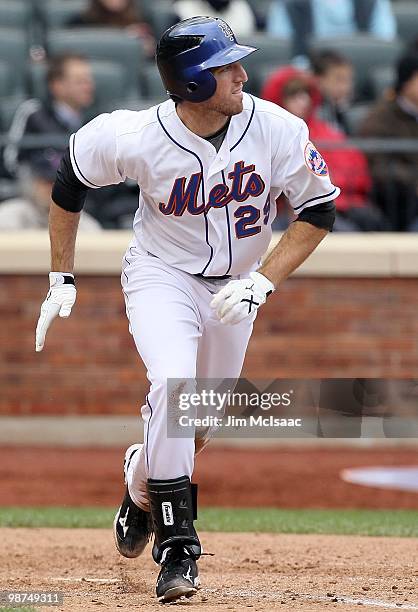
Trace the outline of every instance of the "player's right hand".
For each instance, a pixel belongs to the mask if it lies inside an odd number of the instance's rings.
[[[49,277],[50,285],[50,289],[45,300],[42,305],[36,329],[36,335],[35,346],[36,352],[41,352],[44,346],[46,333],[50,325],[56,316],[67,318],[71,314],[71,310],[76,300],[76,289],[73,274],[69,273],[55,272],[50,272]]]

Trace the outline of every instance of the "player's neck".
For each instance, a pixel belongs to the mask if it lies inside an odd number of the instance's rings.
[[[180,104],[176,108],[177,114],[182,122],[190,131],[203,138],[210,136],[220,131],[229,122],[230,118],[216,111],[209,110],[202,113],[202,109],[192,105]]]

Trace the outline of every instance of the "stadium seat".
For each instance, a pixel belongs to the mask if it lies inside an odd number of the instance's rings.
[[[394,65],[401,53],[403,46],[402,42],[398,39],[394,41],[384,41],[366,34],[360,34],[348,37],[313,39],[310,43],[310,49],[315,52],[325,49],[334,49],[350,58],[354,66],[356,78],[356,90],[357,96],[361,99],[369,99],[372,97],[371,88],[371,75],[374,69],[381,66],[389,66]]]
[[[4,60],[0,60],[0,98],[10,96],[12,80],[12,69],[9,62]]]
[[[348,123],[349,130],[349,134],[356,135],[361,124],[366,117],[370,110],[372,105],[368,103],[358,103],[349,109],[346,114],[346,118]]]
[[[17,109],[25,100],[25,98],[21,96],[9,96],[11,97],[0,98],[0,127],[2,132],[8,132]]]
[[[96,90],[95,99],[96,97],[96,105],[101,108],[105,105],[109,105],[114,104],[116,100],[123,98],[125,91],[126,82],[129,78],[125,68],[116,63],[102,60],[93,60],[91,64]]]
[[[288,40],[262,33],[255,33],[248,37],[240,37],[240,44],[253,46],[259,49],[259,53],[255,52],[243,60],[249,65],[252,64],[257,66],[262,63],[267,64],[287,63],[291,58],[291,44]]]
[[[141,71],[140,82],[140,91],[144,99],[150,99],[154,100],[158,98],[161,102],[167,100],[167,95],[158,70],[156,66],[152,64],[143,67]]]
[[[398,35],[402,41],[408,44],[418,38],[418,8],[416,0],[402,0],[392,3],[393,12],[397,23]]]
[[[25,83],[26,64],[28,55],[28,42],[26,33],[23,29],[17,28],[0,27],[0,60],[6,61],[13,69],[11,71],[11,77],[9,96],[22,93],[24,91]]]
[[[32,14],[32,5],[28,2],[24,0],[0,0],[0,23],[1,27],[5,27],[20,28],[26,30],[30,25]]]
[[[125,91],[127,95],[136,94],[139,69],[144,60],[144,50],[138,38],[127,35],[123,30],[107,28],[81,28],[79,29],[63,29],[51,30],[47,35],[47,48],[50,55],[67,52],[75,52],[84,54],[92,60],[105,60],[118,63],[125,71],[126,76]]]
[[[165,7],[166,11],[173,6],[173,0],[134,0],[134,4],[136,7],[139,14],[143,17],[148,17],[150,12],[155,4],[157,4],[161,7]]]
[[[371,76],[371,82],[373,94],[374,99],[380,98],[385,92],[385,91],[393,86],[395,82],[396,74],[395,76],[396,71],[394,66],[382,66],[373,70]]]
[[[175,21],[175,15],[172,10],[171,4],[155,2],[149,6],[146,13],[148,20],[153,30],[154,36],[158,40],[166,29],[170,27]]]
[[[87,0],[45,0],[38,8],[43,23],[46,28],[58,28],[65,27],[69,20],[73,17],[83,12],[88,3]]]
[[[117,63],[101,60],[91,60],[91,66],[96,88],[95,103],[95,107],[100,109],[105,107],[110,108],[115,100],[119,100],[123,97],[125,90],[125,86],[127,79],[126,70]],[[31,65],[29,73],[31,96],[38,99],[45,100],[47,96],[47,90],[46,77],[47,65],[44,63],[36,63]]]
[[[29,68],[28,82],[29,92],[31,97],[43,100],[47,100],[47,93],[46,76],[47,68],[46,64],[42,62],[32,63]]]
[[[291,43],[287,40],[271,36],[261,33],[257,33],[249,37],[240,37],[239,43],[256,47],[261,51],[252,53],[242,61],[244,68],[247,70],[249,79],[245,89],[257,96],[264,81],[266,67],[270,68],[288,63],[291,59]]]
[[[111,106],[108,106],[101,109],[102,112],[110,112],[116,109],[123,109],[135,111],[139,111],[146,110],[151,107],[157,105],[161,103],[161,99],[147,99],[134,97],[132,98],[123,98],[119,100],[114,101]]]

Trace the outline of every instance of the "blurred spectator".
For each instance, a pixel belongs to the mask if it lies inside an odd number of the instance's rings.
[[[133,0],[91,0],[86,11],[72,18],[67,25],[77,27],[105,27],[124,28],[130,33],[136,35],[141,38],[145,50],[148,55],[153,55],[155,51],[155,41],[150,24],[148,24],[138,9],[138,3]]]
[[[51,192],[57,169],[59,165],[61,156],[52,150],[34,155],[31,160],[30,164],[21,169],[21,190],[22,196],[7,200],[0,203],[0,231],[28,229],[39,229],[48,227],[48,218],[51,201]],[[79,227],[81,231],[101,231],[101,226],[95,219],[83,211],[81,214]]]
[[[381,39],[391,40],[396,37],[396,22],[391,5],[390,0],[273,0],[267,20],[267,31],[271,34],[279,37],[292,38],[293,44],[293,56],[306,59],[308,52],[309,37],[313,36],[317,39],[331,37],[348,36],[361,32],[369,33]]]
[[[257,28],[257,21],[256,16],[251,6],[247,0],[176,0],[173,5],[173,10],[178,21],[200,15],[204,15],[221,18],[226,21],[233,31],[236,36],[248,36],[255,32]]]
[[[27,160],[33,153],[38,154],[39,150],[31,151],[25,150],[19,151],[19,145],[21,138],[28,135],[61,134],[65,137],[78,130],[87,121],[86,112],[93,102],[95,89],[90,67],[88,60],[81,55],[69,54],[64,54],[51,59],[47,73],[47,92],[45,101],[35,100],[27,100],[18,108],[9,131],[9,139],[11,143],[5,150],[5,165],[12,174],[17,172],[17,162]],[[54,149],[62,155],[66,147],[66,138],[63,138],[63,145]]]
[[[409,153],[392,153],[370,154],[369,159],[376,192],[376,202],[389,218],[394,231],[401,231],[407,229],[418,231],[418,151]],[[406,139],[413,139],[418,143],[418,51],[413,50],[399,60],[397,68],[397,77],[393,99],[384,98],[375,105],[360,128],[360,135],[367,137]]]
[[[354,86],[354,71],[351,61],[343,55],[336,51],[332,50],[324,50],[311,57],[311,65],[313,73],[316,77],[322,99],[322,103],[318,109],[318,117],[329,123],[335,128],[347,134],[349,133],[348,123],[346,117],[346,113],[350,108],[353,96]]]
[[[13,120],[9,133],[10,144],[6,146],[4,156],[6,166],[12,175],[18,175],[20,162],[31,162],[33,157],[37,158],[39,154],[46,151],[49,156],[54,155],[61,158],[68,145],[68,137],[89,119],[88,110],[93,103],[94,93],[94,85],[88,60],[82,56],[66,54],[52,58],[47,74],[47,96],[44,102],[37,100],[28,100],[19,107]],[[89,191],[86,202],[86,210],[99,220],[104,228],[124,228],[132,218],[138,206],[137,186],[132,187],[124,184]],[[20,145],[22,137],[45,135],[45,141],[36,149],[23,149]],[[52,136],[59,139],[52,147],[46,140]]]
[[[358,150],[352,147],[344,149],[345,135],[341,132],[336,130],[328,123],[318,118],[316,113],[321,101],[320,94],[313,77],[307,73],[290,66],[281,68],[270,77],[264,86],[262,93],[263,98],[279,105],[305,121],[310,131],[311,140],[317,145],[326,160],[333,182],[341,188],[341,194],[336,201],[337,213],[336,230],[347,231],[377,231],[384,228],[383,220],[379,212],[372,207],[368,200],[371,183],[365,156]],[[331,148],[321,145],[321,141],[328,141],[332,143],[337,143],[337,148]]]

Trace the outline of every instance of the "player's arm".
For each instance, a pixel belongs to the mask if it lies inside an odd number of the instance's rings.
[[[50,207],[49,218],[49,230],[51,250],[51,270],[59,272],[65,272],[72,273],[74,266],[75,245],[80,213],[73,213],[69,212],[52,202]]]
[[[55,316],[65,317],[69,316],[76,299],[76,290],[73,272],[74,266],[75,244],[80,215],[86,197],[87,187],[80,182],[73,170],[68,148],[61,161],[52,191],[52,201],[49,216],[49,230],[51,249],[51,271],[49,275],[50,287],[47,297],[41,307],[41,311],[36,330],[36,337],[35,348],[38,353],[43,349],[46,333]]]
[[[51,248],[51,270],[59,272],[72,273],[74,266],[74,258],[76,237],[81,211],[84,205],[88,188],[75,175],[71,162],[68,148],[61,161],[52,191],[52,201],[49,217],[49,228]]]
[[[71,136],[69,147],[62,159],[52,191],[52,204],[50,210],[49,227],[51,247],[51,256],[50,289],[42,305],[36,331],[36,351],[42,351],[46,333],[55,316],[68,317],[75,302],[76,296],[75,281],[73,276],[75,244],[80,214],[83,207],[88,189],[101,187],[122,182],[126,178],[123,160],[118,157],[117,136],[117,122],[122,110],[114,113],[100,115]]]
[[[333,202],[327,202],[302,212],[297,220],[290,225],[281,238],[279,242],[269,255],[258,272],[266,277],[277,289],[286,278],[303,263],[332,229],[335,219],[335,206]]]

